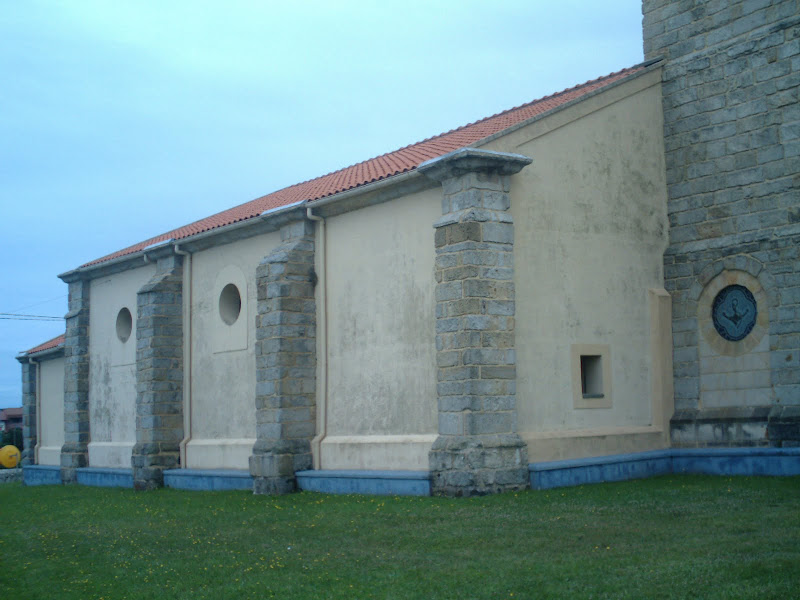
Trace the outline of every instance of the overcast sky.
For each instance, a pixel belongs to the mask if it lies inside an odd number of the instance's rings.
[[[66,286],[56,275],[120,248],[292,184],[310,179],[642,61],[640,0],[494,0],[342,2],[146,1],[23,1],[0,5],[0,312],[63,317],[66,311]],[[10,320],[0,315],[0,407],[21,405],[20,367],[15,354],[64,332],[64,323]]]

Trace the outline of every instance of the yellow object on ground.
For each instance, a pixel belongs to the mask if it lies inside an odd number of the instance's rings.
[[[21,456],[19,449],[13,445],[5,445],[0,451],[0,465],[7,468],[15,468],[19,463]]]

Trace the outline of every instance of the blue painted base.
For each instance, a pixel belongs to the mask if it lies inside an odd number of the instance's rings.
[[[42,465],[31,465],[23,467],[23,483],[30,486],[41,485],[62,485],[60,466]]]
[[[543,489],[633,479],[673,473],[710,474],[714,475],[777,476],[800,475],[800,448],[705,448],[701,449],[670,449],[602,457],[535,463],[529,465],[531,488]]]
[[[728,476],[800,476],[800,448],[703,448],[699,449],[669,449],[601,457],[535,463],[529,464],[530,484],[533,489],[544,489],[641,478],[674,473],[706,474]],[[401,495],[430,496],[430,474],[426,471],[309,470],[297,472],[297,483],[300,490],[340,494]],[[175,469],[163,472],[165,487],[189,490],[252,490],[253,480],[248,471]],[[77,483],[88,486],[133,488],[131,469],[93,468],[77,469]],[[22,467],[24,485],[61,485],[61,471],[59,466],[34,465]]]
[[[247,470],[223,470],[173,469],[164,471],[164,486],[177,489],[201,491],[246,490],[253,490],[253,478]]]
[[[308,470],[296,472],[298,488],[302,490],[338,494],[406,495],[405,496],[430,496],[430,480],[428,471],[390,471],[368,470]]]
[[[673,449],[673,473],[694,473],[730,476],[735,475],[758,476],[785,476],[800,475],[800,448],[706,448],[702,449]]]
[[[77,483],[83,485],[97,487],[114,487],[133,488],[133,478],[131,469],[115,468],[87,467],[89,468],[77,468]]]
[[[529,465],[531,488],[536,489],[544,489],[642,478],[671,473],[672,469],[671,450],[658,450],[656,451],[591,458],[535,463]]]

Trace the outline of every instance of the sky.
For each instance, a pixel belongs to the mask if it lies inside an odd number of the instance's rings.
[[[0,389],[0,408],[21,405],[21,373],[16,354],[64,332],[67,287],[57,276],[95,258],[265,194],[393,150],[642,61],[641,0],[476,0],[279,2],[178,0],[100,0],[3,2],[0,11]],[[38,321],[8,318],[8,313],[52,316],[62,320]]]

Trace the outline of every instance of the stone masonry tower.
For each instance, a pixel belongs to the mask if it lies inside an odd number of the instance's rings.
[[[643,0],[645,60],[663,57],[663,107],[671,240],[664,262],[666,287],[673,297],[674,375],[676,412],[670,426],[674,446],[800,446],[800,93],[800,6],[796,0]]]

